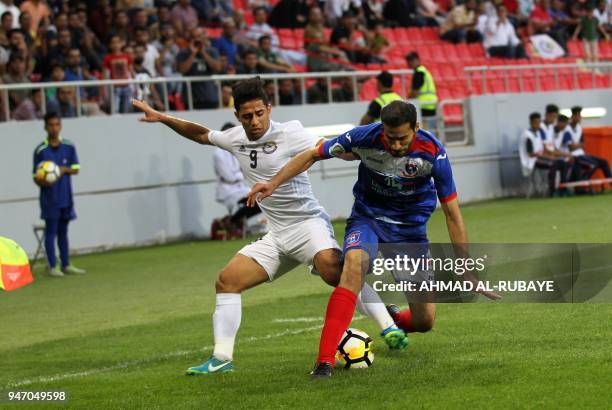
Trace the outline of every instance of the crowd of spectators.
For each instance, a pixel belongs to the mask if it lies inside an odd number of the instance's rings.
[[[187,106],[186,86],[178,78],[219,74],[290,73],[298,71],[350,70],[353,64],[384,63],[384,53],[393,46],[385,36],[385,28],[391,26],[439,26],[441,39],[456,43],[481,41],[490,55],[511,58],[526,57],[522,38],[530,34],[547,33],[565,48],[568,38],[582,37],[590,59],[597,60],[597,39],[609,36],[611,0],[597,1],[531,0],[280,0],[272,5],[268,0],[250,0],[243,2],[247,9],[234,9],[233,0],[177,0],[173,3],[151,0],[0,0],[0,85],[46,81],[65,82],[98,79],[148,79],[160,76],[178,79],[168,85],[168,101],[174,110]],[[76,116],[76,99],[80,98],[83,114],[92,115],[111,111],[130,112],[130,98],[145,98],[158,109],[164,108],[163,95],[165,91],[160,85],[140,84],[109,87],[68,87],[46,88],[42,93],[20,90],[9,91],[9,110],[16,119],[40,118],[43,104],[66,117]],[[315,83],[309,90],[300,90],[300,81],[281,81],[278,92],[269,87],[279,105],[300,102],[302,93],[309,95],[308,102],[329,99],[324,82]],[[220,94],[213,82],[192,82],[193,107],[198,108],[218,108]],[[281,48],[276,28],[303,29],[303,47]],[[343,99],[344,84],[339,83],[333,100]],[[4,98],[0,98],[0,121],[4,113]],[[208,35],[211,28],[219,35]]]

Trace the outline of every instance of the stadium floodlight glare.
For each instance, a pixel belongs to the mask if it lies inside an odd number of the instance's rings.
[[[584,107],[581,112],[581,116],[586,119],[593,118],[602,118],[606,116],[607,112],[606,108],[602,107]],[[560,113],[568,117],[571,117],[571,108],[565,108],[560,110]]]
[[[355,125],[347,123],[342,124],[334,124],[322,126],[309,127],[305,127],[308,131],[312,133],[316,136],[323,137],[335,137],[355,127]]]

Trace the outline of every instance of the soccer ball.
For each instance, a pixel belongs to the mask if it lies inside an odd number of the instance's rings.
[[[43,161],[37,166],[36,175],[37,180],[43,180],[50,184],[54,183],[58,180],[61,175],[59,166],[58,166],[52,161]]]
[[[352,328],[348,328],[343,335],[338,347],[336,355],[336,366],[346,368],[344,369],[355,368],[366,368],[372,365],[374,358],[374,354],[372,351],[372,340],[368,334],[360,330]]]

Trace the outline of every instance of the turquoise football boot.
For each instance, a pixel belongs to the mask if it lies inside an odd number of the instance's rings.
[[[234,370],[234,367],[231,361],[226,361],[218,359],[212,355],[209,359],[199,366],[191,367],[186,371],[186,375],[198,375],[214,373],[219,373],[230,372]]]
[[[406,348],[409,343],[408,338],[404,331],[400,329],[392,327],[390,327],[380,332],[390,350],[402,350]]]

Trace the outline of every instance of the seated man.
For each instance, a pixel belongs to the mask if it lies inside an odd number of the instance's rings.
[[[590,179],[597,170],[600,169],[606,178],[611,178],[611,173],[609,163],[603,158],[585,154],[582,135],[581,116],[582,107],[576,105],[572,110],[571,122],[568,123],[569,119],[564,116],[560,116],[558,120],[560,131],[557,135],[556,144],[560,150],[570,153],[575,159],[576,163],[572,177],[573,180]]]
[[[259,207],[248,207],[245,205],[249,188],[246,184],[237,159],[229,152],[220,148],[216,148],[213,157],[215,173],[218,179],[216,191],[216,201],[227,208],[228,215],[220,221],[216,221],[217,227],[232,232],[238,231],[242,232],[244,225],[244,220],[249,218],[261,212]],[[225,123],[221,130],[224,131],[234,127],[235,125],[231,123]],[[215,229],[211,229],[214,237]],[[215,222],[213,222],[213,227],[215,226]]]
[[[528,176],[532,173],[535,168],[545,169],[549,170],[548,178],[549,188],[549,195],[553,195],[556,189],[556,175],[558,170],[561,175],[561,182],[567,181],[568,168],[568,164],[563,157],[557,155],[555,152],[547,150],[545,147],[546,136],[544,131],[541,127],[541,115],[536,112],[529,115],[530,127],[524,131],[521,137],[519,145],[519,153],[522,165],[523,175]]]

